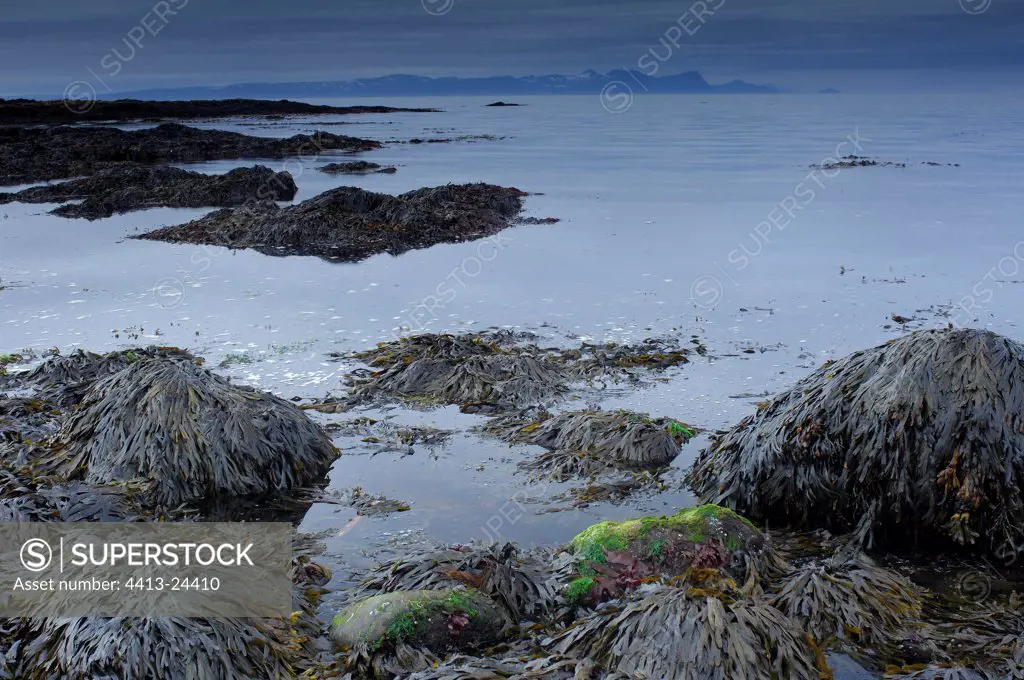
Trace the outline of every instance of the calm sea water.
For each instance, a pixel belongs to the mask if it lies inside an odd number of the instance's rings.
[[[621,113],[609,113],[597,97],[522,97],[518,108],[485,108],[486,99],[452,98],[382,102],[444,108],[444,113],[209,123],[251,134],[283,136],[320,129],[384,140],[494,134],[505,139],[417,145],[395,144],[361,157],[399,167],[398,174],[332,178],[315,169],[337,156],[264,163],[295,174],[303,200],[342,183],[392,193],[453,182],[491,182],[539,193],[526,199],[529,216],[562,218],[560,224],[516,227],[493,241],[444,246],[352,264],[126,240],[126,236],[201,216],[202,210],[152,210],[90,223],[48,216],[51,205],[0,206],[0,300],[0,352],[46,348],[106,350],[151,342],[189,347],[215,365],[232,356],[234,363],[222,372],[285,396],[318,397],[340,388],[345,365],[326,361],[327,352],[366,348],[398,332],[480,330],[493,326],[534,330],[556,344],[585,338],[634,341],[653,336],[702,336],[711,353],[646,390],[610,392],[602,405],[669,415],[706,428],[724,428],[748,413],[759,398],[789,385],[825,360],[882,342],[911,328],[953,324],[986,327],[1019,339],[1017,320],[1023,287],[1024,124],[1010,96],[718,96],[639,96]],[[352,523],[353,511],[325,505],[310,510],[303,527],[325,532],[338,583],[379,548],[432,540],[462,542],[494,535],[528,544],[563,542],[594,520],[671,510],[694,502],[684,491],[640,499],[625,506],[595,505],[580,511],[546,513],[548,488],[533,502],[510,508],[508,500],[538,490],[513,472],[516,462],[529,453],[463,434],[435,453],[360,455],[355,447],[334,466],[331,485],[380,493],[411,503],[411,512]],[[396,409],[376,414],[399,422],[465,429],[481,422],[448,409],[425,413]],[[835,156],[840,152],[908,164],[904,167],[852,168],[811,174],[811,166]],[[225,172],[239,163],[219,162],[190,167],[208,172]],[[684,469],[701,445],[694,441],[676,464]],[[903,327],[889,319],[894,313],[915,320]]]

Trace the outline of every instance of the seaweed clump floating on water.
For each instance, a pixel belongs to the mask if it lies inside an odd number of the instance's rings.
[[[471,412],[506,412],[553,402],[565,397],[574,383],[604,380],[637,382],[636,369],[659,370],[687,363],[691,352],[688,348],[670,347],[668,342],[652,340],[637,346],[613,344],[593,345],[585,344],[575,349],[541,348],[512,333],[499,331],[456,336],[447,334],[424,334],[380,344],[374,349],[346,356],[367,363],[372,369],[356,371],[348,377],[351,394],[345,403],[353,405],[384,397],[428,404],[457,404]]]
[[[308,485],[321,478],[338,454],[326,434],[293,404],[270,394],[235,385],[189,361],[166,359],[142,359],[95,383],[55,437],[50,454],[38,464],[65,479],[80,479],[96,484],[142,479],[148,486],[154,504],[173,507],[183,503],[233,499],[277,493]]]
[[[839,532],[854,531],[856,539],[866,546],[917,542],[968,545],[1010,561],[1024,551],[1024,494],[1018,481],[1024,477],[1024,346],[986,330],[923,330],[826,365],[765,405],[704,451],[691,472],[691,483],[702,498],[729,506],[754,518],[797,527],[822,527]]]
[[[458,243],[493,235],[513,225],[523,208],[522,200],[527,194],[517,189],[480,183],[423,188],[396,196],[371,192],[355,187],[338,187],[294,206],[282,208],[272,201],[264,201],[241,208],[225,208],[183,225],[162,228],[134,238],[237,248],[250,248],[269,255],[313,255],[332,261],[355,262],[380,253],[398,254],[443,243]]]

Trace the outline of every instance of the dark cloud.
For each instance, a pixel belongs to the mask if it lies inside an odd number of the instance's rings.
[[[775,0],[715,0],[670,2],[655,0],[301,0],[290,2],[259,0],[145,0],[43,0],[33,3],[4,0],[0,30],[0,92],[60,92],[68,82],[100,76],[113,90],[184,84],[224,84],[242,81],[342,79],[398,72],[438,75],[577,73],[588,68],[634,67],[648,49],[666,50],[661,40],[676,22],[700,29],[676,39],[664,72],[698,69],[717,79],[753,78],[791,84],[807,73],[850,73],[927,71],[954,74],[1024,68],[1024,0]],[[116,76],[101,64],[115,49],[123,58]],[[719,8],[700,26],[691,17],[703,7]]]

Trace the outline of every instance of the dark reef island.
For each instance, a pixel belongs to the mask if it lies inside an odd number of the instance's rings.
[[[841,654],[889,680],[1024,678],[1021,554],[1024,544],[1024,345],[983,330],[923,330],[828,364],[767,402],[728,432],[714,434],[685,479],[701,504],[667,515],[598,522],[561,545],[528,549],[511,544],[436,546],[365,570],[343,605],[321,611],[330,573],[315,562],[309,538],[297,535],[291,570],[293,614],[287,619],[138,619],[94,617],[0,619],[0,678],[355,679],[471,680],[480,678],[750,680],[832,678],[829,662]],[[575,507],[665,491],[678,454],[702,429],[679,419],[583,405],[596,385],[640,386],[709,352],[698,338],[544,348],[530,332],[493,331],[462,335],[421,334],[332,359],[352,363],[343,395],[301,404],[232,383],[184,349],[156,347],[31,358],[0,354],[0,521],[160,521],[300,519],[311,504],[325,498],[326,475],[340,454],[334,439],[347,430],[368,441],[376,420],[327,421],[358,409],[404,404],[426,409],[451,405],[482,419],[473,436],[538,447],[518,465],[529,479],[565,484],[554,498]],[[94,218],[157,206],[223,207],[187,224],[162,228],[141,238],[350,260],[478,238],[522,222],[524,191],[482,183],[424,188],[395,196],[342,186],[290,207],[297,188],[290,174],[259,166],[211,176],[167,166],[171,163],[374,152],[381,142],[321,133],[274,140],[171,123],[131,132],[104,126],[79,126],[53,103],[2,102],[0,111],[0,184],[62,179],[67,182],[1,195],[4,202],[68,202],[56,214]],[[95,121],[164,116],[311,115],[305,104],[237,101],[213,103],[97,103]],[[409,506],[355,489],[342,500],[364,514],[406,511]],[[390,434],[402,442],[448,434],[422,429]]]

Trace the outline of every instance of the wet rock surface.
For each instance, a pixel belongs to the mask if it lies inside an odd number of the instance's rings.
[[[759,572],[766,571],[773,557],[768,551],[768,541],[750,522],[729,510],[711,504],[683,510],[671,516],[649,516],[621,522],[601,522],[578,535],[569,543],[575,559],[575,577],[565,591],[569,603],[591,605],[621,596],[652,580],[681,576],[692,570],[721,570],[740,582]]]
[[[399,108],[383,106],[361,106],[341,107],[316,105],[286,100],[275,101],[267,100],[239,99],[173,101],[144,101],[131,99],[89,102],[88,111],[59,100],[0,99],[0,126],[7,125],[73,124],[87,122],[118,122],[169,119],[206,119],[242,116],[249,117],[275,117],[301,115],[348,114],[374,114],[404,112],[438,112],[438,109],[414,108]]]
[[[456,243],[491,236],[513,225],[523,208],[522,200],[527,194],[517,189],[485,184],[466,184],[420,189],[396,196],[371,192],[354,187],[338,187],[292,207],[280,208],[273,202],[264,202],[241,209],[220,210],[187,224],[159,229],[136,237],[151,240],[254,249],[268,255],[314,255],[331,261],[352,262],[385,252],[393,255],[442,243]]]
[[[828,364],[776,397],[711,445],[698,460],[690,477],[696,491],[705,498],[774,524],[854,532],[862,545],[906,547],[915,543],[949,548],[960,546],[1012,561],[1024,550],[1024,497],[1017,481],[1024,473],[1024,346],[990,332],[969,329],[921,331]]]
[[[275,172],[264,166],[235,169],[220,175],[210,175],[172,167],[125,164],[102,170],[87,178],[32,188],[13,194],[0,193],[0,202],[49,203],[79,201],[58,207],[51,213],[65,217],[94,220],[132,211],[158,207],[190,208],[238,206],[260,200],[291,201],[299,190],[288,172]]]
[[[393,174],[397,172],[397,168],[390,166],[383,166],[379,164],[367,161],[352,161],[354,162],[330,163],[319,168],[321,172],[334,175],[341,174],[350,174],[354,175],[365,174]]]
[[[0,128],[0,185],[27,183],[91,175],[119,163],[184,163],[230,159],[271,159],[292,156],[311,157],[322,151],[360,152],[380,148],[380,142],[317,131],[314,135],[298,135],[285,139],[252,136],[226,131],[194,128],[175,123],[166,123],[152,128],[130,131],[109,127],[76,127]]]

